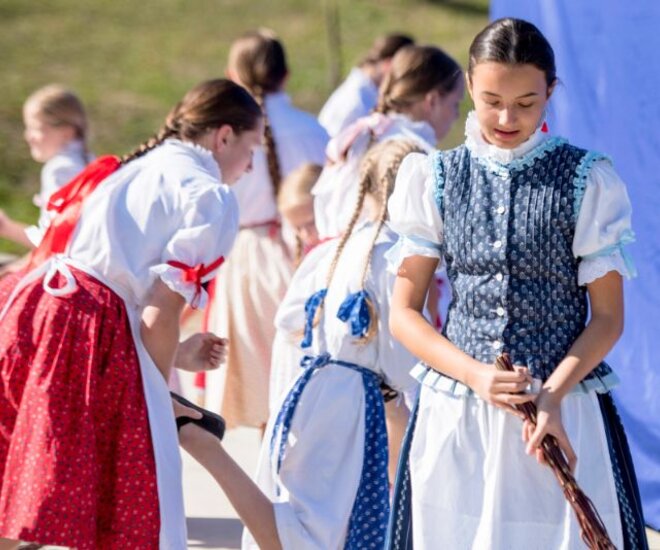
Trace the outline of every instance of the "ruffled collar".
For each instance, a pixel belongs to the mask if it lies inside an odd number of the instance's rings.
[[[221,182],[224,184],[220,168],[211,151],[196,143],[188,141],[183,141],[179,139],[172,138],[166,140],[166,143],[186,150],[193,154],[208,171]]]
[[[465,133],[466,139],[465,144],[472,156],[506,165],[517,159],[520,159],[548,140],[549,135],[541,130],[542,124],[537,129],[525,142],[512,149],[503,149],[487,142],[482,135],[475,111],[471,111],[467,117],[465,127]]]

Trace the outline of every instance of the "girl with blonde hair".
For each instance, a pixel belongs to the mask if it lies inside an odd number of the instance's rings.
[[[240,470],[219,444],[194,427],[181,430],[182,445],[216,478],[246,526],[242,548],[267,548],[336,550],[383,546],[389,505],[388,448],[382,383],[409,395],[417,386],[408,374],[414,359],[391,338],[387,322],[392,275],[387,272],[384,254],[396,243],[396,235],[387,227],[387,197],[391,194],[398,166],[406,155],[422,149],[410,141],[394,141],[376,146],[363,165],[358,196],[349,227],[341,239],[321,244],[307,255],[298,269],[278,314],[278,327],[300,342],[307,355],[302,362],[298,376],[269,421],[262,446],[255,484]],[[357,223],[365,207],[369,213],[367,223]]]
[[[23,108],[23,116],[25,128],[24,137],[30,149],[30,154],[35,161],[43,164],[40,191],[34,198],[34,203],[41,209],[37,227],[29,227],[13,220],[0,210],[0,236],[31,248],[38,244],[51,216],[47,209],[49,197],[80,172],[92,158],[88,150],[88,122],[83,104],[75,93],[60,85],[52,84],[39,89],[31,94],[26,101]]]

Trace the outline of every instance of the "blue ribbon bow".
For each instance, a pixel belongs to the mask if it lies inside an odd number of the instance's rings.
[[[366,290],[362,290],[355,293],[349,294],[342,303],[338,311],[337,316],[341,321],[350,323],[351,333],[354,337],[364,337],[368,331],[371,319],[368,304],[369,296]]]
[[[310,296],[305,303],[304,310],[305,308],[305,318],[304,337],[300,344],[302,348],[307,348],[311,346],[313,339],[313,323],[316,312],[318,308],[322,303],[327,293],[327,289],[321,289]]]

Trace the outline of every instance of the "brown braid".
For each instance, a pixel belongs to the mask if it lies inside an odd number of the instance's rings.
[[[264,139],[267,157],[268,169],[275,197],[277,198],[282,177],[281,167],[276,148],[272,127],[268,119],[265,107],[265,99],[266,95],[277,92],[281,89],[288,73],[288,69],[284,47],[273,30],[262,28],[257,30],[247,32],[233,42],[229,52],[228,69],[235,77],[239,83],[249,90],[261,107],[265,123]]]
[[[275,198],[277,199],[282,179],[280,163],[277,152],[272,128],[266,110],[263,92],[258,87],[253,93],[254,98],[262,109],[264,122],[264,140],[267,160],[268,170],[272,185]]]
[[[215,79],[200,83],[187,92],[183,99],[170,111],[162,128],[153,136],[130,153],[121,158],[121,163],[125,164],[144,155],[155,148],[168,138],[176,138],[187,141],[195,142],[212,130],[228,125],[236,134],[256,128],[262,115],[259,107],[252,96],[242,87],[226,79]]]
[[[167,139],[171,137],[178,137],[176,130],[170,128],[165,124],[159,131],[150,138],[139,145],[131,152],[121,157],[121,164],[124,165],[144,155],[162,143]]]
[[[364,201],[370,186],[371,180],[371,173],[376,161],[375,157],[369,156],[362,161],[357,201],[351,218],[347,227],[341,236],[334,256],[330,266],[326,280],[326,288],[329,288],[341,255],[346,244],[354,228],[358,221],[364,205]],[[313,326],[317,326],[324,306],[324,301],[322,301],[316,311]]]

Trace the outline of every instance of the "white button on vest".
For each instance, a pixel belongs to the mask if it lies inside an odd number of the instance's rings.
[[[500,349],[502,346],[502,342],[498,341],[494,341],[492,344],[493,348],[496,349]]]
[[[498,307],[496,311],[496,312],[499,317],[503,317],[505,313],[505,311],[503,307]]]
[[[504,214],[505,210],[505,206],[501,205],[495,211],[499,214]]]
[[[503,275],[502,273],[498,273],[495,275],[495,279],[498,281],[502,281],[503,279]]]
[[[498,249],[502,247],[502,241],[498,240],[497,240],[493,243],[493,247],[496,249]]]

